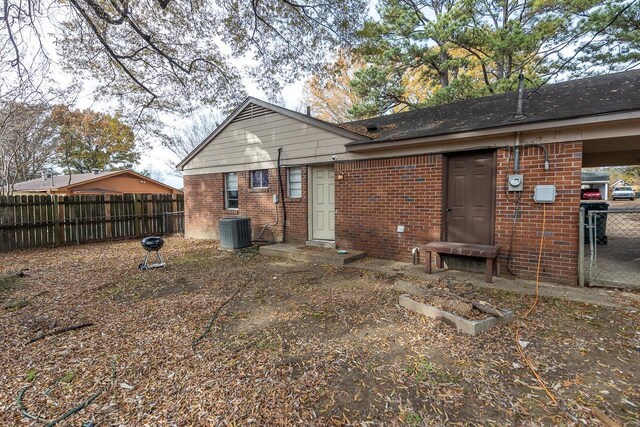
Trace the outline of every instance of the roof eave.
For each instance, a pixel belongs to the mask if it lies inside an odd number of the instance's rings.
[[[636,119],[640,119],[640,110],[634,110],[632,111],[615,112],[586,116],[575,118],[532,122],[508,125],[473,131],[454,132],[430,136],[403,138],[392,140],[386,139],[353,141],[345,145],[347,152],[361,152],[381,150],[392,148],[441,142],[452,140],[457,140],[479,138],[511,134],[517,132],[525,132],[543,129],[565,128],[565,127],[608,122],[621,120]]]

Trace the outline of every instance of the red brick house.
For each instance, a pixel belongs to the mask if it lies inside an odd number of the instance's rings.
[[[443,241],[501,245],[500,275],[509,270],[527,279],[535,275],[539,240],[542,233],[543,205],[532,200],[536,185],[555,185],[555,202],[546,204],[545,240],[540,279],[574,285],[577,279],[578,223],[582,167],[633,164],[640,164],[640,71],[631,71],[544,86],[536,91],[524,91],[522,115],[515,114],[519,96],[514,92],[348,123],[332,124],[252,98],[247,99],[198,147],[177,166],[184,174],[187,237],[217,239],[217,219],[237,215],[251,217],[254,240],[266,224],[278,224],[266,228],[263,238],[313,244],[324,243],[340,248],[365,250],[372,257],[411,261],[411,249],[431,241]],[[519,175],[522,182],[507,183],[511,175]],[[274,206],[274,194],[285,197]]]

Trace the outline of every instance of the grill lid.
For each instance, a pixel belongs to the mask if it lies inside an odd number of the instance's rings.
[[[150,237],[146,237],[141,240],[141,244],[144,249],[148,251],[156,251],[160,250],[163,246],[164,245],[164,241],[161,237],[155,236],[148,236]]]

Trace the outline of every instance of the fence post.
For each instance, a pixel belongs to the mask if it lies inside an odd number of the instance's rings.
[[[162,234],[165,235],[167,234],[167,222],[168,214],[165,212],[163,212],[162,217]]]
[[[593,211],[591,211],[587,214],[588,216],[588,225],[590,253],[589,278],[590,282],[593,282],[594,276],[594,269],[596,245],[595,239],[596,237],[596,233],[594,233],[595,227],[595,220]]]
[[[174,233],[179,229],[179,215],[177,214],[173,214],[170,218],[171,224],[171,228]],[[171,199],[172,197],[171,206],[172,212],[176,212],[179,210],[178,207],[178,195],[174,194],[172,194]]]
[[[579,238],[578,247],[578,284],[580,287],[584,287],[584,241],[585,235],[584,231],[585,221],[585,208],[580,206],[579,213],[579,227],[578,240]]]
[[[140,236],[142,227],[141,207],[142,201],[140,195],[133,195],[134,207],[134,232],[135,236]]]
[[[63,206],[61,212],[61,207],[59,203],[59,196],[55,195],[50,196],[53,200],[53,210],[54,232],[54,241],[56,245],[62,244],[64,239],[62,234],[63,228],[61,224],[62,218],[64,214]]]
[[[79,223],[79,219],[76,215],[75,221],[76,229],[76,240],[78,245],[80,245],[80,234]]]
[[[113,236],[111,217],[111,203],[112,195],[105,195],[105,201],[104,199],[105,207],[105,231],[106,233],[105,238],[109,239],[114,237]]]

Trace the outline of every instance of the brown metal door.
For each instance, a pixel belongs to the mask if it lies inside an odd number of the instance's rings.
[[[473,152],[471,153],[454,154],[447,156],[447,169],[445,209],[446,221],[446,241],[452,242],[491,245],[494,241],[495,183],[495,161],[494,152]]]

